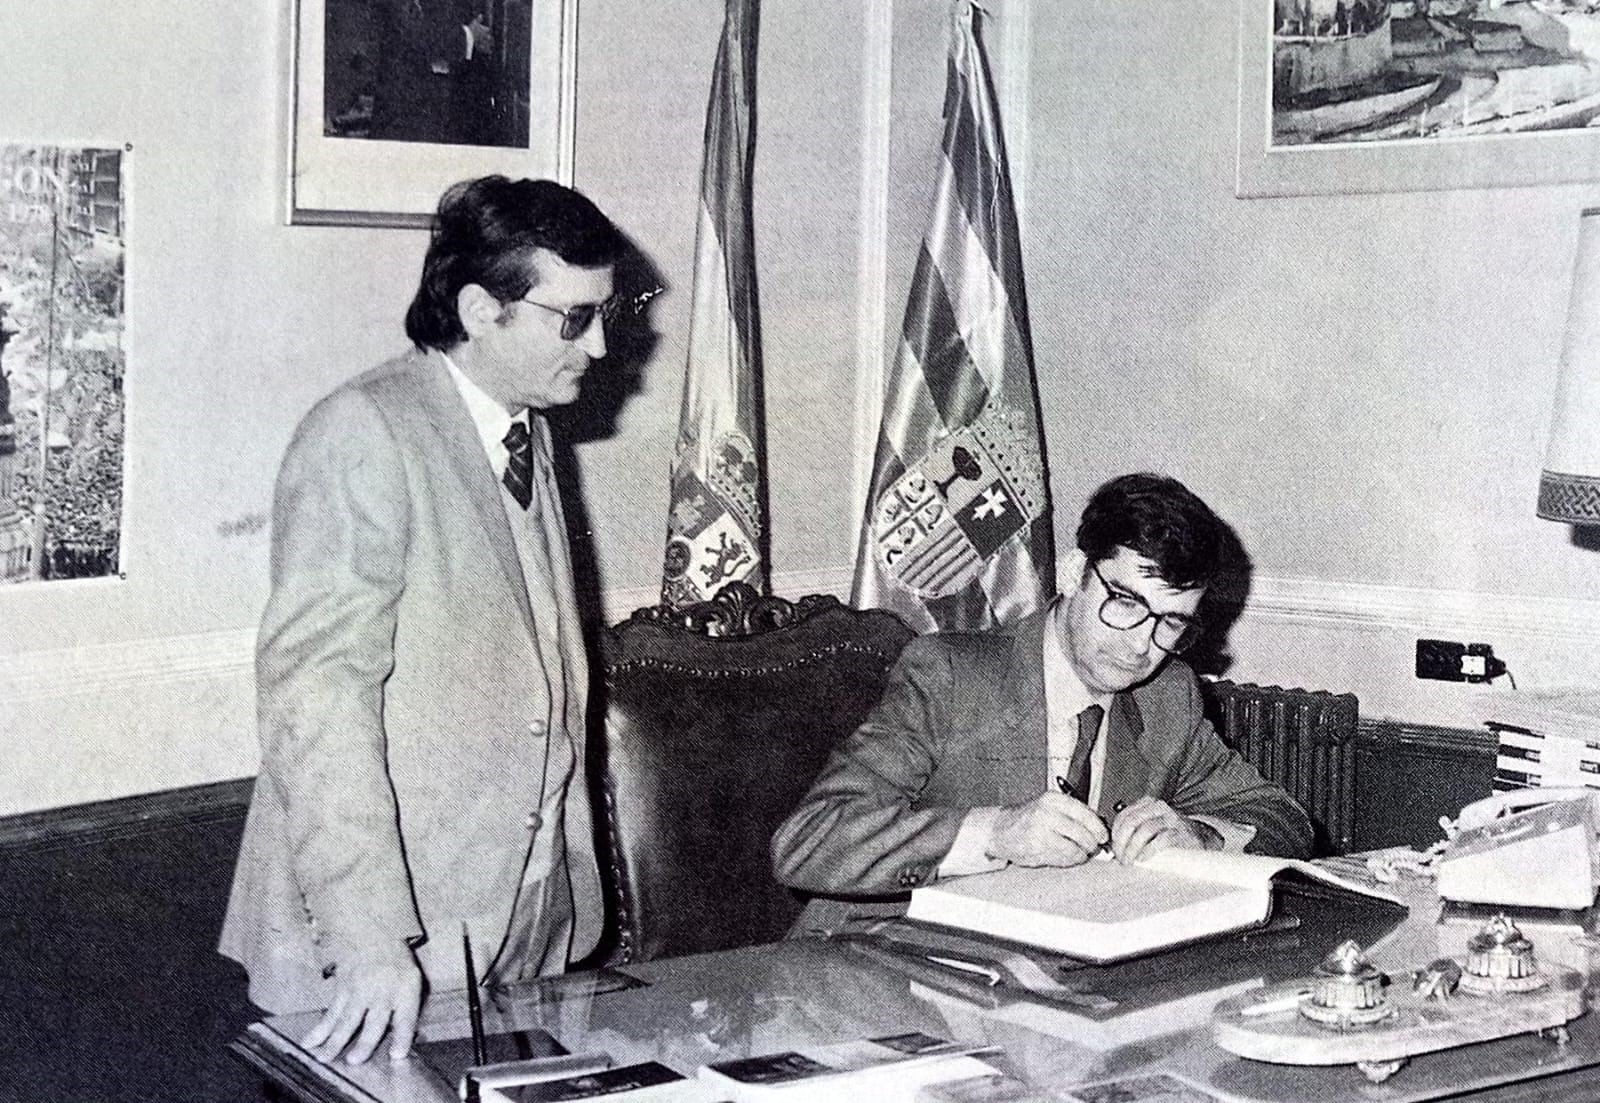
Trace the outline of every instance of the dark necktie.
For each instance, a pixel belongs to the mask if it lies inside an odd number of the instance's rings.
[[[1090,705],[1077,714],[1078,736],[1070,761],[1066,780],[1073,793],[1088,804],[1090,796],[1090,764],[1093,750],[1098,738],[1104,710],[1100,705]]]
[[[532,450],[531,437],[527,427],[521,417],[513,420],[502,442],[508,450],[508,460],[502,481],[518,504],[526,511],[532,500]]]

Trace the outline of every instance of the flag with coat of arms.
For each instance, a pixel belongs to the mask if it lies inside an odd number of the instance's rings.
[[[852,598],[855,605],[889,608],[918,631],[983,628],[1010,622],[1041,606],[1054,591],[1053,535],[1017,224],[997,109],[978,35],[978,14],[968,0],[960,0],[953,10],[944,115],[945,127],[932,216],[918,256],[896,357],[888,383],[858,551]]]
[[[761,361],[750,178],[754,141],[758,0],[727,0],[722,34],[714,69],[705,129],[687,365],[672,472],[668,526],[661,594],[663,603],[676,609],[709,599],[730,582],[744,582],[766,593],[766,500],[759,383]]]

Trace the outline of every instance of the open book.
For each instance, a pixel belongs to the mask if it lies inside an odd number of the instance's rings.
[[[1306,862],[1231,852],[1168,849],[1130,866],[1104,856],[1070,869],[1016,867],[939,882],[913,890],[907,918],[1035,946],[1092,962],[1114,961],[1264,923],[1271,912],[1274,882],[1293,877],[1404,907],[1396,896]]]

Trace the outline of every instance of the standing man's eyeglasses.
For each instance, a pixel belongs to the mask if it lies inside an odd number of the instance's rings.
[[[615,295],[601,303],[585,303],[576,305],[565,310],[525,297],[517,300],[561,316],[560,337],[568,342],[578,340],[589,330],[598,315],[605,324],[611,322],[620,310],[623,301]]]
[[[1170,654],[1180,653],[1193,645],[1203,631],[1203,626],[1193,618],[1177,613],[1156,614],[1142,598],[1112,588],[1099,570],[1097,564],[1091,564],[1091,569],[1108,595],[1099,608],[1099,618],[1106,626],[1119,630],[1132,630],[1154,617],[1156,622],[1152,634],[1152,640],[1158,648]]]
[[[661,285],[629,296],[617,294],[600,303],[579,304],[563,310],[524,296],[519,300],[560,316],[562,320],[559,333],[563,340],[576,341],[587,332],[598,315],[604,324],[611,324],[625,309],[635,315],[642,313],[650,301],[665,290]]]

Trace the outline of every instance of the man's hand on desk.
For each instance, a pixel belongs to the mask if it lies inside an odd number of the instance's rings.
[[[1105,824],[1091,809],[1075,798],[1059,792],[1047,792],[1032,801],[1002,808],[995,822],[988,849],[990,856],[1024,866],[1074,866],[1085,861],[1104,845],[1110,837]]]
[[[345,1061],[359,1065],[371,1056],[387,1031],[390,1037],[390,1059],[402,1059],[409,1054],[416,1030],[420,1010],[423,976],[412,950],[402,943],[394,953],[371,952],[340,963],[335,976],[335,996],[319,1022],[304,1038],[302,1044],[320,1060],[329,1063],[350,1045]]]
[[[1169,848],[1204,849],[1221,849],[1223,840],[1216,830],[1209,825],[1181,815],[1165,802],[1146,795],[1125,808],[1116,816],[1111,829],[1111,848],[1118,860],[1127,864]]]

